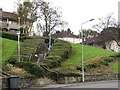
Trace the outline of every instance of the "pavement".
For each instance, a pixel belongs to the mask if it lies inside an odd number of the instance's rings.
[[[108,81],[101,81],[89,82],[81,83],[67,84],[58,84],[48,85],[41,87],[32,87],[25,89],[20,89],[23,90],[48,90],[53,89],[51,90],[55,89],[54,90],[58,89],[56,90],[60,89],[61,90],[63,88],[69,88],[71,90],[70,88],[117,88],[115,90],[118,88],[118,80],[110,80]],[[110,90],[114,90],[115,89],[108,89]]]

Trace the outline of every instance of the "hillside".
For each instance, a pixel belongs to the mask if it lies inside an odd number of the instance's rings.
[[[120,54],[115,52],[112,52],[112,51],[99,48],[90,46],[84,46],[84,68],[87,74],[88,73],[111,73],[118,72],[118,61]],[[72,51],[70,55],[69,59],[68,59],[64,62],[62,63],[61,67],[57,68],[56,69],[56,70],[67,71],[67,70],[71,72],[71,71],[74,72],[80,72],[82,67],[81,64],[82,66],[81,62],[82,64],[82,54],[81,45],[77,44],[72,44]]]
[[[113,54],[116,52],[112,52],[112,51],[99,48],[90,46],[84,46],[84,60],[86,61],[96,57],[97,57],[108,55]],[[79,63],[80,64],[82,60],[82,49],[81,51],[82,47],[82,46],[78,44],[72,44],[72,52],[70,58],[63,64],[75,64]]]
[[[6,61],[15,54],[18,52],[16,52],[17,50],[17,41],[12,40],[3,38],[1,38],[2,40],[2,52],[1,53],[3,54],[0,54],[1,55],[3,56],[1,56],[0,57],[2,57],[2,60],[3,62]]]

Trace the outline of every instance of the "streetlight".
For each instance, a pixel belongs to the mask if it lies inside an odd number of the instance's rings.
[[[84,52],[83,48],[84,44],[83,41],[84,43],[83,31],[82,27],[83,25],[84,24],[88,22],[93,21],[95,19],[91,19],[87,21],[82,23],[81,25],[82,37],[82,82],[84,82]]]
[[[49,37],[49,45],[48,49],[50,52],[51,48],[51,32],[50,30]]]
[[[17,32],[18,38],[18,61],[20,61],[20,17],[18,18],[19,22],[18,20],[19,24],[19,31]]]

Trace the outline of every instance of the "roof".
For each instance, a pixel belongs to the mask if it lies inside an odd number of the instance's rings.
[[[4,19],[9,19],[14,21],[18,21],[18,15],[14,13],[2,11],[0,9],[0,19],[1,17],[4,21]]]
[[[112,27],[110,27],[108,28],[103,30],[100,35],[99,35],[95,37],[86,39],[85,44],[94,44],[92,43],[97,44],[101,44],[102,45],[106,43],[104,42],[110,41],[115,39],[113,38],[115,38],[120,39],[120,38],[118,38],[118,30],[120,30],[120,29]]]
[[[62,32],[58,32],[54,34],[53,33],[52,37],[57,38],[69,37],[73,38],[77,38],[77,36],[72,33]]]

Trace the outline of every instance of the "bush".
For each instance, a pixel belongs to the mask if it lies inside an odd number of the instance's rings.
[[[76,68],[76,69],[82,71],[82,65],[81,65]],[[88,68],[88,65],[84,65],[84,70],[85,72]]]
[[[93,64],[89,64],[89,68],[96,68],[97,66],[97,64],[95,63],[91,63]]]
[[[107,62],[103,60],[103,61],[100,62],[100,64],[108,66],[108,62]]]
[[[54,45],[51,50],[50,53],[49,52],[47,59],[43,62],[47,64],[49,64],[47,65],[51,68],[56,67],[61,65],[61,61],[62,61],[69,57],[69,55],[71,52],[71,48],[72,48],[70,44],[70,43],[64,41],[58,40],[57,39],[54,43]]]
[[[24,69],[29,73],[37,76],[37,77],[41,77],[44,76],[45,73],[43,72],[45,72],[43,68],[40,66],[30,62],[17,62],[16,65],[17,66]]]
[[[106,58],[104,60],[100,61],[99,65],[100,64],[108,66],[108,63],[112,62],[114,59],[113,57],[110,57]]]
[[[46,63],[49,68],[54,68],[61,65],[61,62],[58,60],[45,59],[44,61],[45,65]]]
[[[86,71],[88,69],[92,68],[96,68],[97,67],[97,63],[91,63],[89,64],[84,64],[84,71]],[[82,65],[81,65],[76,68],[76,69],[82,71]]]
[[[60,78],[67,77],[81,77],[81,74],[74,72],[71,71],[67,69],[63,68],[60,70],[55,70],[49,73],[48,76],[54,80],[56,81]]]
[[[8,60],[7,62],[13,65],[15,65],[17,61],[16,58],[13,57],[9,59]]]
[[[60,56],[54,56],[50,55],[52,56],[48,56],[47,59],[59,61],[63,60],[62,59]]]
[[[113,58],[110,57],[103,60],[106,61],[108,63],[113,61]]]
[[[11,39],[12,40],[16,40],[17,42],[18,38],[18,35],[14,33],[6,32],[0,32],[1,33],[3,38]]]

